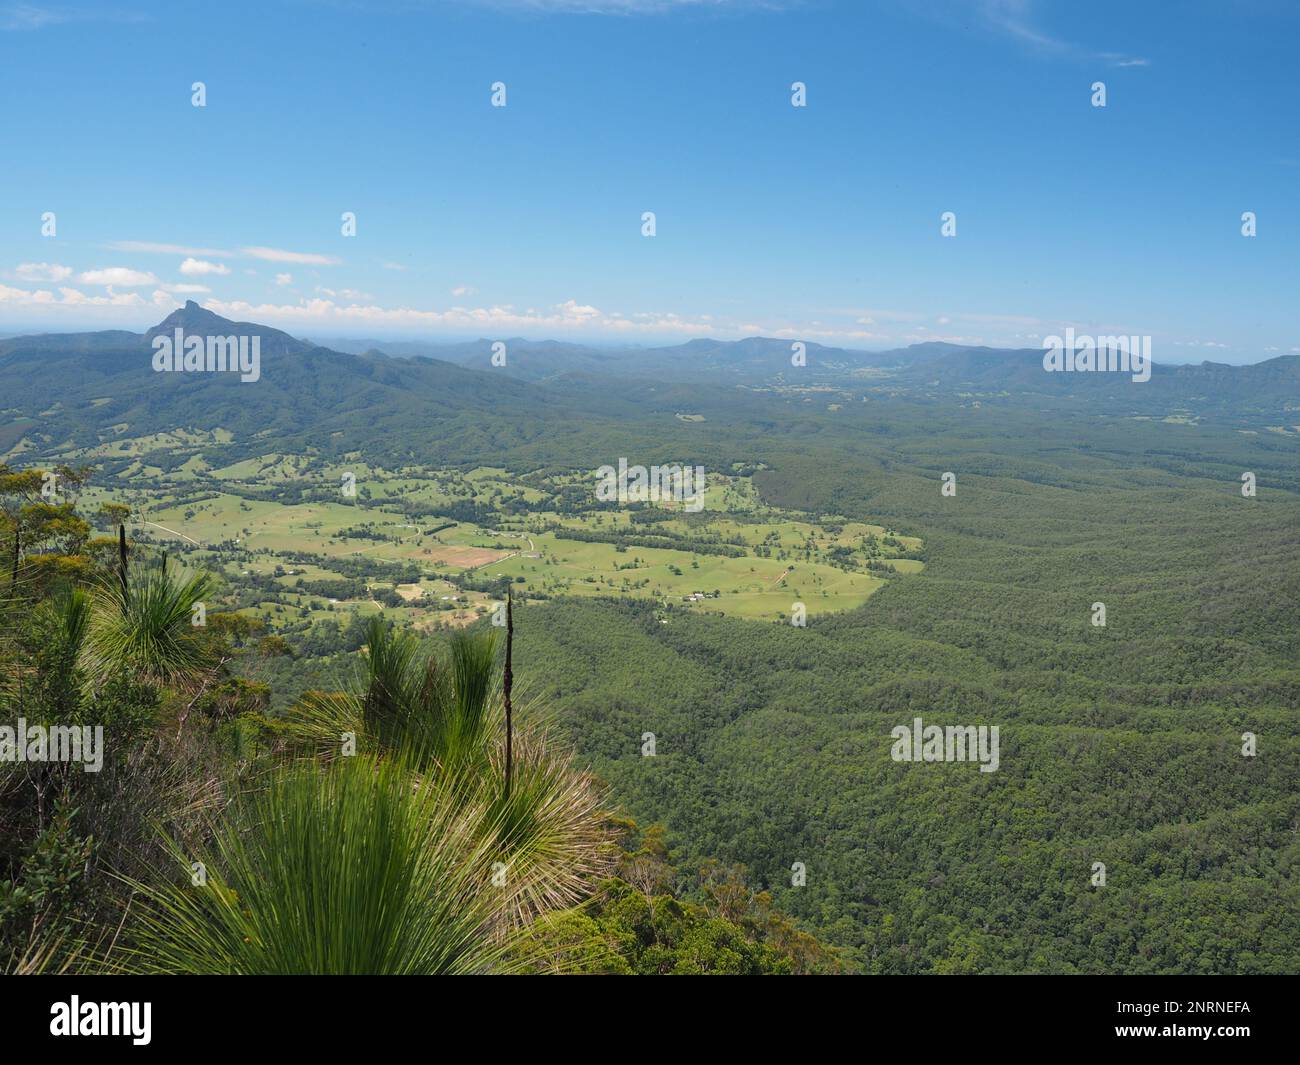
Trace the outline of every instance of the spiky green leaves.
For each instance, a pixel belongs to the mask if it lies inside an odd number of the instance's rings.
[[[210,665],[201,630],[191,624],[194,604],[210,600],[216,587],[213,578],[205,573],[188,575],[152,569],[132,572],[126,590],[114,583],[107,583],[97,590],[87,646],[89,666],[98,679],[124,669],[151,680],[167,683],[191,678]]]
[[[357,755],[323,767],[312,761],[295,762],[275,773],[264,788],[241,795],[214,825],[211,847],[200,856],[175,852],[185,879],[168,886],[133,885],[146,897],[146,912],[137,931],[141,945],[131,967],[156,972],[195,974],[437,974],[500,971],[513,942],[498,926],[501,890],[493,881],[493,857],[479,830],[485,814],[452,784],[417,775],[398,760]]]

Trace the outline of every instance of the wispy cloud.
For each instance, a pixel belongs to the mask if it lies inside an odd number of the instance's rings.
[[[0,29],[7,31],[31,31],[68,21],[65,17],[59,12],[24,4],[13,4],[0,7]]]
[[[64,24],[87,21],[128,23],[144,21],[144,16],[135,12],[107,8],[83,7],[56,7],[17,3],[0,5],[0,31],[13,32],[29,32]]]
[[[128,252],[167,254],[176,254],[188,256],[225,258],[234,257],[235,252],[167,243],[140,241],[113,241],[105,245],[107,249]]]
[[[316,286],[315,291],[331,299],[347,300],[351,303],[363,302],[374,303],[376,297],[369,293],[349,288],[345,288],[337,290],[328,287]]]
[[[1149,59],[1114,50],[1100,49],[1064,38],[1045,26],[1045,16],[1040,12],[1038,0],[950,0],[943,4],[933,0],[921,0],[921,3],[909,2],[909,6],[918,13],[937,18],[950,25],[966,29],[973,19],[987,30],[1011,39],[1035,54],[1104,64],[1116,67],[1143,67],[1151,65]]]
[[[198,247],[171,243],[127,240],[109,242],[105,247],[112,250],[153,254],[177,254],[199,259],[253,259],[274,262],[310,265],[338,265],[343,261],[336,256],[296,251],[264,246],[249,246],[233,250]]]
[[[266,247],[248,247],[241,249],[241,255],[257,259],[282,263],[292,263],[310,265],[338,265],[341,261],[338,257],[319,254],[298,252]]]

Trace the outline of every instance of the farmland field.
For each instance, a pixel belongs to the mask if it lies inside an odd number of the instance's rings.
[[[593,478],[584,472],[516,473],[497,468],[388,470],[364,463],[324,463],[275,453],[218,466],[209,460],[221,437],[175,433],[165,439],[121,440],[116,455],[136,457],[158,447],[195,450],[168,473],[133,460],[115,480],[123,486],[87,490],[90,503],[117,502],[132,506],[132,532],[223,574],[232,606],[282,623],[291,616],[308,625],[322,618],[387,609],[417,627],[466,624],[487,612],[509,583],[517,600],[594,596],[650,598],[668,608],[779,622],[793,620],[797,602],[804,617],[853,609],[892,579],[916,573],[923,567],[921,541],[887,527],[765,506],[748,477],[712,477],[701,513],[689,513],[673,502],[611,506],[596,501]]]

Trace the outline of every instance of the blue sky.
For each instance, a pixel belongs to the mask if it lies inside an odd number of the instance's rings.
[[[147,327],[188,297],[232,317],[268,322],[304,336],[545,337],[641,344],[760,334],[872,349],[929,339],[1026,347],[1063,330],[1152,334],[1157,361],[1250,361],[1299,350],[1300,188],[1300,4],[1275,2],[1050,2],[1046,0],[768,0],[463,0],[347,3],[288,0],[211,4],[0,0],[0,94],[6,118],[0,185],[0,332]],[[807,108],[791,107],[792,82],[807,83]],[[1256,212],[1258,237],[1241,236],[1242,212]],[[957,237],[940,236],[942,212],[957,214]],[[492,108],[490,86],[504,81],[508,106]],[[206,83],[207,107],[191,106],[192,82]],[[1091,106],[1092,82],[1106,83],[1107,107]],[[340,234],[342,212],[356,212],[357,236]],[[656,212],[657,235],[641,236],[642,212]],[[45,211],[56,213],[57,235],[40,234]]]

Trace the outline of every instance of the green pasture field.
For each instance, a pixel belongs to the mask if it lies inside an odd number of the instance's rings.
[[[763,503],[748,476],[709,476],[704,510],[691,515],[674,503],[659,504],[670,516],[659,522],[634,522],[631,510],[597,508],[592,475],[519,476],[500,468],[383,470],[352,456],[326,463],[309,456],[270,454],[223,465],[198,451],[168,473],[133,461],[116,479],[124,488],[89,488],[87,502],[111,499],[132,505],[132,535],[191,551],[236,586],[251,576],[276,576],[280,599],[249,608],[270,620],[335,617],[380,611],[422,628],[437,622],[466,623],[490,608],[500,593],[456,589],[445,577],[508,578],[517,597],[636,596],[687,609],[757,620],[783,621],[799,601],[810,615],[856,608],[887,582],[864,568],[869,555],[901,576],[919,571],[924,563],[892,556],[922,547],[920,540],[877,525],[779,510]],[[593,510],[579,513],[542,511],[511,515],[496,529],[462,521],[433,533],[452,518],[407,513],[407,509],[522,501],[537,507],[562,487],[591,485]],[[329,602],[319,595],[297,591],[295,582],[340,580],[349,576],[335,560],[362,559],[393,567],[393,577],[367,576],[368,595]],[[559,528],[613,537],[660,536],[731,544],[746,552],[739,558],[681,547],[650,547],[564,539]],[[214,444],[216,434],[172,433],[104,445],[129,444],[123,455],[143,455],[158,447],[194,448]],[[337,497],[285,502],[236,494],[305,484],[318,496],[337,490]],[[418,586],[404,585],[402,606],[385,605],[376,597],[391,592],[413,566],[421,573]],[[347,473],[355,477],[356,495],[347,498],[341,490]]]

